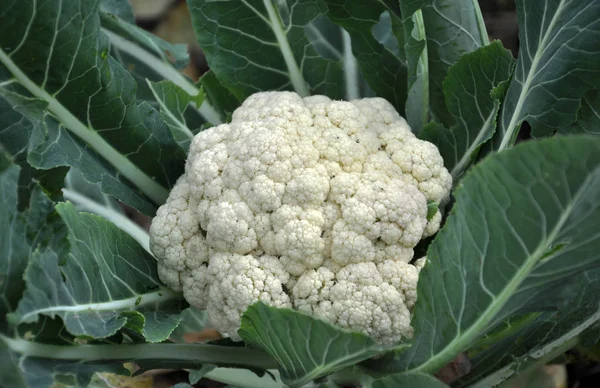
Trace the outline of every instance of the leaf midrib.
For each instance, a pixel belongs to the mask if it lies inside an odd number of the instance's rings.
[[[31,322],[31,319],[40,314],[51,315],[61,313],[91,311],[126,311],[139,309],[140,307],[144,306],[181,298],[181,294],[162,287],[159,291],[143,294],[137,294],[131,297],[118,300],[112,300],[108,302],[91,303],[71,305],[60,305],[37,309],[31,311],[19,317],[19,323]]]

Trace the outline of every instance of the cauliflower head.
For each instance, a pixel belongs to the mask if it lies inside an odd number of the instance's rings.
[[[436,147],[415,137],[406,122],[386,100],[379,98],[367,98],[348,102],[331,100],[324,96],[301,97],[293,92],[261,92],[250,96],[233,114],[231,122],[208,129],[196,135],[191,144],[185,170],[154,219],[150,229],[150,246],[157,259],[160,279],[173,289],[182,291],[190,304],[207,310],[213,326],[236,340],[242,314],[248,306],[258,301],[274,306],[298,309],[342,327],[365,333],[383,344],[392,344],[412,334],[410,322],[422,260],[412,265],[413,249],[420,240],[437,232],[442,217],[439,213],[428,221],[427,205],[430,200],[439,203],[449,195],[452,180]]]

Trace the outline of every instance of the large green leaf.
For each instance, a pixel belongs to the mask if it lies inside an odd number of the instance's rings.
[[[422,271],[418,286],[419,299],[414,312],[413,323],[415,341],[405,353],[379,365],[384,370],[412,370],[434,372],[441,368],[470,346],[491,327],[528,307],[529,311],[541,303],[556,299],[561,289],[574,274],[600,265],[600,203],[596,200],[600,195],[600,139],[588,136],[575,136],[528,142],[513,149],[489,157],[465,175],[455,192],[456,203],[447,221],[427,251],[428,263]]]
[[[102,338],[112,335],[127,324],[129,320],[135,320],[131,327],[143,333],[152,342],[166,340],[180,320],[169,310],[163,312],[162,304],[170,300],[172,304],[181,297],[177,294],[162,288],[157,273],[155,261],[135,240],[104,219],[90,214],[77,213],[73,206],[67,203],[56,205],[56,210],[68,230],[68,236],[45,249],[36,251],[31,257],[25,273],[26,290],[15,312],[10,316],[13,324],[36,322],[41,314],[61,317],[68,331],[74,335]]]
[[[455,181],[469,166],[477,155],[480,147],[492,137],[496,128],[496,119],[504,93],[504,81],[508,81],[513,65],[513,60],[510,52],[503,48],[501,42],[497,41],[491,44],[464,55],[448,72],[444,85],[446,104],[456,123],[452,128],[448,129],[436,123],[429,124],[419,136],[437,145],[444,160],[444,166],[449,169]]]
[[[597,64],[600,59],[600,1],[588,1],[559,0],[550,2],[539,0],[517,0],[517,9],[520,27],[519,32],[520,50],[514,76],[508,89],[498,128],[497,148],[503,149],[513,144],[523,121],[527,121],[531,125],[533,136],[546,136],[556,129],[567,126],[576,120],[581,99],[586,91],[600,88],[600,75]]]
[[[317,93],[325,94],[332,98],[341,98],[345,97],[344,79],[339,62],[326,59],[320,56],[308,37],[307,32],[315,21],[326,12],[326,7],[322,0],[290,0],[284,1],[262,0],[227,1],[215,0],[192,0],[188,2],[197,38],[207,58],[208,64],[219,80],[239,98],[242,99],[255,92],[267,90],[294,90],[302,96]]]
[[[520,326],[507,337],[488,348],[477,353],[471,360],[472,369],[470,373],[455,383],[456,386],[474,386],[483,387],[494,386],[507,379],[550,357],[558,351],[563,352],[576,344],[578,336],[587,329],[600,322],[600,271],[596,269],[583,274],[570,286],[573,297],[569,299],[556,311],[542,313],[533,321],[524,326]]]
[[[78,1],[78,7],[64,6],[62,1],[42,2],[18,2],[2,0],[0,4],[2,22],[0,26],[0,93],[14,106],[19,106],[25,101],[37,100],[36,109],[20,110],[36,123],[40,121],[47,122],[45,116],[50,115],[61,124],[61,131],[68,131],[86,144],[81,150],[87,154],[94,153],[101,157],[156,204],[162,204],[168,192],[167,188],[174,183],[183,170],[185,155],[173,138],[168,127],[157,112],[148,105],[136,103],[136,83],[124,68],[110,55],[108,39],[100,30],[100,21],[97,2],[93,0]],[[37,139],[41,143],[51,140]]]
[[[268,306],[260,302],[249,307],[242,317],[242,324],[238,333],[246,343],[263,349],[276,359],[279,364],[282,379],[284,383],[291,387],[299,387],[311,381],[374,356],[386,350],[364,334],[347,332],[333,326],[323,321],[289,309],[280,309]]]
[[[420,9],[422,13],[425,35],[427,39],[427,49],[429,68],[430,111],[432,116],[448,128],[456,122],[447,107],[443,83],[450,68],[465,54],[488,44],[488,38],[479,7],[477,2],[472,0],[412,0],[407,2],[407,8]]]
[[[352,50],[367,82],[376,95],[384,98],[394,105],[400,113],[404,115],[407,96],[407,65],[404,53],[404,35],[398,2],[394,0],[355,1],[335,0],[326,0],[329,9],[328,16],[337,24],[341,26],[349,33],[352,43]]]

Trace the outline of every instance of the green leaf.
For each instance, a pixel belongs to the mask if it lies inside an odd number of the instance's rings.
[[[320,320],[289,309],[278,309],[259,302],[248,308],[242,317],[241,326],[238,333],[246,343],[263,349],[276,359],[279,364],[282,379],[285,384],[292,387],[299,387],[311,381],[374,356],[386,350],[386,348],[379,346],[369,337],[360,333],[346,332]]]
[[[45,189],[47,195],[53,199],[60,200],[60,190],[62,187],[66,173],[68,169],[64,167],[53,168],[45,170],[37,170],[27,163],[27,149],[32,129],[31,123],[19,113],[12,109],[6,100],[0,98],[0,152],[4,152],[11,158],[13,163],[17,164],[21,168],[19,182],[19,203],[18,207],[21,211],[27,206],[31,193],[38,184]]]
[[[100,0],[100,10],[107,13],[112,14],[126,22],[130,23],[135,24],[135,18],[134,11],[131,5],[129,0]]]
[[[100,12],[99,14],[102,27],[104,31],[111,39],[111,43],[115,42],[114,45],[118,47],[119,43],[113,34],[137,44],[143,49],[151,53],[164,62],[173,66],[177,69],[181,69],[187,65],[189,60],[186,44],[173,44],[159,38],[155,35],[144,30],[136,26],[134,22],[129,22],[124,20],[116,15],[110,13]]]
[[[418,373],[405,373],[403,374],[396,374],[388,376],[375,380],[372,385],[373,388],[443,388],[449,386],[434,377],[430,375]]]
[[[502,98],[505,82],[510,76],[514,62],[510,53],[505,49],[498,40],[491,44],[465,55],[449,70],[444,86],[447,107],[457,124],[450,129],[445,128],[439,124],[434,123],[425,128],[419,135],[423,139],[434,143],[439,149],[444,161],[444,165],[450,172],[455,181],[462,175],[478,155],[481,146],[492,137],[496,129],[496,120]]]
[[[339,86],[344,84],[341,64],[321,57],[311,43],[306,32],[317,18],[325,14],[326,7],[322,0],[273,1],[269,0],[222,1],[217,0],[192,0],[188,2],[197,38],[206,56],[209,66],[221,82],[234,93],[237,98],[242,99],[255,92],[270,90],[293,90],[303,97],[316,93],[325,94],[332,98],[344,98],[345,89]]]
[[[172,137],[169,129],[158,113],[147,104],[136,104],[136,85],[132,77],[110,55],[108,39],[100,30],[100,21],[97,1],[86,0],[79,3],[80,7],[63,7],[61,2],[10,2],[1,6],[5,12],[16,16],[3,19],[0,28],[0,93],[14,106],[21,106],[25,100],[34,106],[19,110],[35,123],[56,120],[60,123],[61,132],[68,132],[86,145],[78,151],[99,156],[156,204],[163,204],[170,187],[183,171],[185,154]],[[52,150],[50,141],[47,136],[36,140],[41,144],[46,144],[46,150]]]
[[[0,236],[3,236],[0,250],[0,332],[7,330],[6,314],[13,312],[16,308],[25,288],[23,273],[26,267],[30,256],[40,243],[44,243],[51,238],[51,234],[54,227],[53,223],[47,223],[47,218],[54,210],[51,203],[38,186],[31,194],[27,208],[22,213],[18,209],[18,186],[20,169],[18,166],[3,162],[4,168],[0,173]]]
[[[175,84],[167,80],[156,82],[146,81],[156,101],[160,107],[160,111],[164,119],[168,124],[175,138],[179,143],[182,148],[187,150],[194,134],[188,126],[184,114],[190,104],[201,105],[204,99],[204,92],[200,89],[196,95],[191,95]]]
[[[581,106],[578,114],[578,118],[576,123],[570,126],[559,128],[559,132],[564,133],[587,133],[589,134],[600,135],[600,90],[589,90],[584,96],[581,102]]]
[[[187,64],[188,58],[187,50],[179,45],[173,45],[158,38],[142,30],[138,27],[119,21],[118,29],[107,24],[107,17],[103,14],[102,23],[107,28],[103,30],[110,40],[111,46],[111,54],[133,77],[138,85],[137,94],[138,100],[153,103],[155,98],[147,84],[146,79],[156,82],[168,80],[184,90],[189,94],[194,96],[199,94],[198,88],[184,75],[179,71],[179,67]],[[207,100],[201,105],[190,104],[185,113],[188,120],[193,123],[195,128],[207,122],[219,125],[226,117],[219,114],[218,108],[211,105]],[[174,57],[173,52],[178,53]]]
[[[513,145],[523,120],[531,125],[533,137],[549,136],[555,129],[567,126],[576,121],[581,99],[588,90],[600,88],[600,75],[597,71],[597,64],[600,59],[600,41],[597,37],[600,32],[600,3],[593,1],[576,1],[562,0],[550,2],[539,0],[520,0],[516,2],[519,22],[519,40],[521,44],[514,76],[509,86],[499,122],[496,148],[503,149]]]
[[[122,205],[108,195],[102,193],[99,186],[87,182],[81,172],[72,167],[65,179],[62,191],[64,199],[73,203],[78,211],[93,213],[101,216],[110,221],[137,241],[146,251],[150,253],[149,242],[149,235],[147,230],[143,228],[140,222],[136,222],[131,218],[125,214],[125,210]]]
[[[576,273],[600,266],[600,236],[597,232],[600,227],[600,165],[600,139],[586,135],[527,142],[513,149],[488,157],[463,178],[455,192],[456,203],[444,226],[428,249],[428,263],[421,272],[418,287],[419,301],[416,305],[412,322],[417,339],[407,351],[386,363],[380,363],[380,368],[387,371],[411,370],[433,373],[469,348],[485,332],[510,316],[535,309],[555,307],[547,301],[560,301],[557,297]]]
[[[525,326],[521,326],[509,336],[471,358],[472,371],[456,382],[456,386],[474,386],[483,387],[494,386],[525,370],[537,365],[542,361],[554,356],[557,351],[563,352],[577,343],[577,338],[600,321],[600,270],[596,269],[584,273],[570,286],[573,297],[561,306],[560,310],[543,313]]]
[[[435,202],[428,202],[427,205],[427,220],[430,221],[435,215],[438,212],[439,208],[439,203]]]
[[[407,121],[413,131],[419,133],[421,129],[429,120],[429,64],[426,40],[426,34],[422,11],[414,8],[415,4],[404,1],[400,2],[406,39],[404,48],[407,60],[408,74],[408,93],[405,112]]]
[[[208,321],[208,315],[206,311],[193,307],[189,307],[182,311],[180,315],[181,319],[180,323],[170,336],[170,339],[175,342],[186,342],[184,337],[188,333],[196,333],[200,332],[206,328]]]
[[[34,252],[30,259],[24,276],[27,287],[15,313],[11,314],[11,322],[15,324],[36,322],[41,314],[61,317],[68,331],[75,336],[86,336],[94,338],[104,338],[114,334],[128,322],[128,315],[120,312],[148,308],[167,301],[180,299],[178,294],[161,288],[154,259],[129,236],[120,231],[115,225],[97,216],[76,212],[71,204],[62,203],[56,206],[56,210],[68,230],[68,236],[45,249]],[[165,340],[177,325],[178,321],[170,318],[159,324],[153,323],[151,341],[159,337]],[[163,331],[162,336],[154,331]]]
[[[181,321],[181,303],[171,301],[167,301],[162,303],[155,303],[143,306],[137,306],[140,308],[134,313],[142,318],[136,327],[127,326],[143,335],[146,341],[153,343],[162,342],[169,339],[174,330],[178,327]],[[139,297],[136,303],[140,304],[144,302],[144,297]],[[166,298],[168,296],[162,295]]]
[[[20,165],[22,169],[20,187],[20,196],[28,197],[32,178],[36,179],[46,190],[57,191],[63,186],[65,171],[71,166],[81,170],[86,181],[99,185],[104,192],[141,211],[146,214],[154,214],[156,207],[151,201],[128,183],[118,172],[114,167],[107,163],[80,140],[66,130],[49,115],[44,115],[38,119],[28,119],[10,107],[6,100],[0,98],[0,109],[4,114],[0,117],[2,124],[0,128],[0,146],[6,149],[12,156],[14,162]],[[25,102],[17,108],[22,111],[26,110],[34,115],[38,102],[30,103]]]
[[[51,387],[54,381],[53,376],[54,368],[57,363],[51,360],[40,360],[24,359],[20,358],[18,354],[12,352],[5,342],[0,341],[0,357],[3,361],[0,364],[0,384],[5,387],[16,388],[39,387]]]
[[[362,1],[326,0],[329,10],[328,15],[332,21],[341,26],[347,31],[351,38],[352,44],[352,51],[362,71],[363,76],[377,96],[385,98],[404,116],[407,94],[407,62],[403,51],[404,45],[404,35],[398,2],[394,0],[378,0],[366,2]]]
[[[432,117],[448,128],[452,126],[455,122],[446,105],[446,100],[443,83],[449,70],[463,55],[488,44],[488,38],[479,7],[477,2],[472,0],[413,0],[406,6],[414,10],[421,9],[427,43],[427,52],[429,63],[429,106]]]
[[[219,81],[214,72],[209,70],[200,78],[199,83],[202,87],[206,95],[206,99],[216,108],[225,123],[231,121],[231,116],[234,110],[241,105],[241,101],[228,89]]]
[[[146,79],[157,82],[168,79],[191,95],[197,95],[199,92],[193,83],[179,71],[187,65],[189,57],[186,45],[170,43],[136,26],[135,22],[124,18],[114,12],[107,10],[101,6],[101,11],[100,15],[103,31],[109,38],[111,45],[111,55],[117,59],[131,74],[135,79],[138,85],[137,97],[142,100],[154,101],[154,97],[146,83]],[[221,123],[222,118],[210,103],[206,102],[204,104],[190,105],[186,111],[186,115],[190,121],[196,123],[195,128],[206,122],[217,124]],[[103,0],[110,2],[120,0]]]
[[[190,371],[189,376],[189,380],[190,384],[196,384],[208,373],[214,370],[216,367],[215,365],[208,364],[204,365],[199,369],[193,370]]]

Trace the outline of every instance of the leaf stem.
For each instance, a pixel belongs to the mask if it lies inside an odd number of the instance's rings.
[[[309,90],[293,54],[287,37],[282,27],[282,23],[280,15],[274,8],[272,0],[263,0],[263,3],[268,13],[270,24],[281,50],[283,58],[288,69],[290,79],[295,90],[300,96],[305,97],[309,95]]]
[[[421,89],[422,101],[422,106],[420,111],[421,115],[419,119],[420,124],[420,128],[413,128],[413,130],[417,129],[419,130],[427,123],[429,115],[429,65],[428,54],[427,39],[425,27],[425,23],[423,17],[422,10],[418,9],[413,15],[412,17],[415,27],[415,31],[419,40],[425,41],[425,45],[417,63],[417,67],[415,75],[418,81],[419,77],[422,81]]]
[[[57,360],[88,361],[111,360],[121,360],[125,361],[136,360],[178,360],[187,361],[192,360],[202,363],[226,365],[237,365],[247,367],[263,369],[274,369],[278,367],[276,361],[266,353],[258,350],[240,347],[232,347],[204,344],[147,343],[143,344],[93,345],[55,345],[38,343],[25,340],[21,338],[10,338],[0,333],[0,339],[14,352],[27,357],[47,358]]]
[[[55,98],[31,80],[4,51],[0,47],[0,60],[18,81],[24,87],[34,96],[41,99],[47,103],[49,111],[69,130],[83,141],[101,156],[118,171],[136,186],[156,204],[160,204],[164,203],[168,195],[167,189],[150,177],[137,166],[114,148],[94,130],[90,128],[82,122],[67,109]]]
[[[484,20],[478,0],[473,0],[472,3],[473,3],[473,7],[475,11],[475,15],[481,39],[482,46],[490,45],[489,44],[489,38],[487,30],[485,26],[485,24]]]
[[[181,88],[192,96],[198,95],[199,89],[176,69],[145,50],[134,43],[104,28],[101,30],[109,37],[111,44],[128,54],[133,56],[154,70],[164,78],[169,80]],[[205,119],[212,124],[216,125],[222,123],[221,117],[214,107],[205,99],[198,110]],[[192,102],[190,105],[196,109]]]
[[[340,28],[342,32],[343,42],[343,53],[344,72],[346,87],[346,99],[349,101],[360,97],[358,81],[358,64],[352,52],[351,38],[348,32],[344,29]]]

